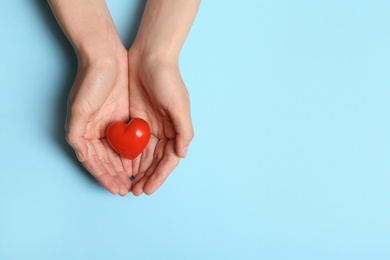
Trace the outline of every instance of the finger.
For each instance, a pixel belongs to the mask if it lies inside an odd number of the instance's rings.
[[[133,187],[132,191],[134,195],[138,196],[143,193],[145,183],[147,183],[148,179],[153,175],[155,170],[164,154],[164,148],[167,142],[167,140],[160,140],[157,144],[157,145],[154,151],[153,160],[148,167],[147,171],[145,173],[141,173],[137,175],[133,183]]]
[[[78,159],[82,162],[85,160],[87,153],[88,155],[88,150],[85,137],[84,137],[86,130],[88,122],[88,116],[81,111],[80,111],[74,107],[69,108],[67,117],[66,128],[66,139],[68,143],[75,151]]]
[[[108,159],[116,173],[116,174],[121,181],[124,186],[126,187],[127,191],[131,191],[131,184],[132,184],[129,178],[125,172],[124,167],[123,167],[120,155],[115,152],[109,145],[106,139],[101,139],[106,151]]]
[[[134,171],[135,170],[142,175],[146,172],[152,163],[154,159],[155,155],[155,151],[159,143],[159,139],[156,137],[152,135],[146,147],[142,153],[142,155],[140,158],[138,168],[135,168],[134,166]]]
[[[132,160],[132,176],[136,177],[139,172],[142,158],[145,151],[143,152],[138,156]]]
[[[120,188],[121,184],[109,174],[108,173],[104,167],[104,166],[99,163],[99,161],[95,161],[94,159],[86,158],[84,162],[83,163],[84,166],[99,183],[113,194],[117,194],[120,192]]]
[[[107,171],[110,175],[114,177],[117,175],[115,170],[108,158],[107,152],[103,144],[99,139],[95,140],[92,140],[91,143],[94,149],[99,161],[104,165]]]
[[[135,178],[133,182],[133,186],[141,179],[142,179],[146,172],[149,168],[153,162],[154,158],[154,152],[156,148],[159,141],[158,137],[152,136],[151,135],[151,139],[149,141],[147,146],[142,153],[142,154],[133,160],[133,171],[135,174],[133,175]]]
[[[119,193],[121,184],[111,175],[108,173],[106,169],[101,162],[92,145],[87,143],[89,152],[84,161],[83,162],[84,167],[90,172],[92,176],[94,176],[97,181],[108,190],[113,194],[115,194]]]
[[[189,107],[184,109],[175,109],[171,114],[173,124],[175,129],[176,135],[176,145],[175,149],[176,153],[179,157],[185,158],[187,154],[189,145],[192,140],[194,136],[194,132]]]
[[[133,161],[129,159],[122,156],[120,156],[120,159],[125,172],[128,177],[134,176],[133,167]]]
[[[174,145],[174,141],[169,141],[165,147],[164,154],[153,174],[149,178],[144,186],[143,190],[145,194],[149,195],[153,193],[165,182],[168,177],[178,164],[181,159],[176,155]]]
[[[138,196],[142,194],[143,192],[145,183],[147,182],[149,178],[153,173],[157,166],[159,161],[155,160],[150,166],[146,172],[142,174],[138,174],[135,178],[133,182],[133,184],[132,193],[136,196]]]
[[[99,183],[109,191],[113,194],[118,194],[120,190],[120,186],[121,186],[118,181],[111,176],[106,170],[103,165],[100,164],[99,161],[94,161],[94,159],[87,158],[83,163],[84,166]]]
[[[124,196],[128,193],[129,189],[124,183],[123,184],[119,175],[113,166],[108,157],[108,155],[106,149],[100,139],[91,142],[96,152],[97,156],[97,157],[100,162],[105,168],[108,173],[112,176],[117,179],[117,180],[121,185],[120,184],[120,189],[118,193],[122,196]]]
[[[162,157],[163,157],[163,153],[165,145],[167,141],[164,139],[160,140],[159,140],[153,149],[153,151],[150,151],[148,156],[146,156],[146,153],[141,160],[142,161],[141,168],[143,169],[135,178],[133,185],[137,185],[142,187],[144,186],[140,184],[147,182],[146,181],[149,177],[154,171]],[[147,160],[142,160],[142,159],[147,157]],[[140,180],[144,180],[143,182]],[[141,192],[142,194],[142,189]]]

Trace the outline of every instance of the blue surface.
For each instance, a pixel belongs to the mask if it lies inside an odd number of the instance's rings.
[[[390,259],[390,253],[390,162],[390,1],[384,1],[203,1],[198,16],[181,54],[181,69],[191,95],[193,118],[196,134],[187,159],[183,160],[161,189],[152,196],[124,197],[114,196],[98,185],[77,163],[72,150],[65,144],[63,128],[67,94],[75,76],[77,61],[70,45],[58,26],[45,1],[17,1],[0,2],[0,116],[1,120],[0,137],[0,259],[220,259]],[[127,46],[131,46],[144,1],[109,0],[109,5],[121,35]]]

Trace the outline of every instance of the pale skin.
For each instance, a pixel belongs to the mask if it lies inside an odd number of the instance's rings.
[[[90,173],[106,188],[112,193],[124,196],[130,191],[137,196],[143,193],[151,194],[159,188],[178,164],[181,158],[186,157],[187,151],[194,134],[190,113],[190,101],[187,89],[182,79],[178,64],[179,55],[197,12],[201,0],[148,0],[138,34],[130,50],[126,50],[121,41],[104,0],[49,0],[50,5],[59,23],[76,51],[79,63],[77,76],[69,96],[68,113],[66,128],[68,143],[73,147],[79,160]],[[147,146],[140,156],[132,160],[122,157],[112,150],[105,137],[105,130],[112,121],[126,121],[136,117],[145,119],[150,124],[152,136]],[[129,181],[131,176],[135,177],[134,182]]]

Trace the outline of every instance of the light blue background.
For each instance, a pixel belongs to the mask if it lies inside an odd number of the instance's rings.
[[[183,160],[165,184],[152,196],[113,196],[95,182],[77,163],[73,153],[64,140],[64,124],[67,94],[75,76],[77,61],[70,45],[58,26],[45,1],[0,1],[0,119],[0,259],[289,259],[390,259],[390,223],[390,2],[369,0],[289,1],[228,1],[204,0],[181,55],[181,71],[191,93],[193,118],[196,134],[187,159]],[[129,47],[134,37],[144,2],[140,0],[109,0],[108,4],[123,40]]]

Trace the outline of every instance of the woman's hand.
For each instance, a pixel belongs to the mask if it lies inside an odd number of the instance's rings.
[[[197,12],[201,0],[148,0],[145,9],[144,15],[135,41],[129,52],[130,117],[140,117],[146,119],[150,124],[152,136],[144,152],[133,161],[133,174],[135,178],[132,189],[133,195],[139,195],[143,192],[150,194],[158,189],[177,165],[181,157],[186,157],[188,147],[194,135],[190,113],[190,102],[188,93],[179,70],[178,61],[180,52]]]
[[[162,184],[178,163],[180,157],[185,157],[193,134],[190,112],[189,97],[178,68],[178,58],[182,46],[196,15],[200,0],[148,0],[141,25],[134,44],[128,54],[121,42],[104,0],[48,0],[58,21],[77,53],[79,61],[78,73],[69,97],[69,110],[67,122],[67,140],[74,149],[80,161],[101,184],[113,193],[124,195],[131,189],[136,196],[144,192],[150,195]],[[143,154],[132,161],[119,156],[109,147],[105,138],[105,132],[109,123],[116,120],[127,121],[130,113],[130,118],[139,117],[148,121],[151,127],[152,137]],[[129,176],[136,176],[132,187]]]
[[[109,147],[105,138],[105,132],[109,123],[116,120],[128,121],[129,117],[128,72],[127,52],[120,39],[108,9],[104,0],[49,0],[50,5],[60,25],[72,44],[77,54],[79,63],[77,76],[69,96],[69,100],[67,124],[67,141],[74,149],[79,159],[90,173],[105,187],[112,193],[118,193],[124,197],[132,187],[129,177],[132,173],[126,170],[132,170],[131,161],[120,157]]]
[[[181,77],[178,65],[175,59],[171,60],[150,59],[141,55],[136,49],[129,50],[129,78],[130,100],[130,118],[139,117],[144,119],[150,124],[152,136],[146,148],[141,155],[132,162],[132,171],[135,178],[133,185],[132,191],[134,195],[139,195],[143,192],[150,194],[157,190],[163,183],[178,164],[180,159],[186,156],[188,147],[194,135],[190,113],[190,102],[188,93],[185,85]]]

